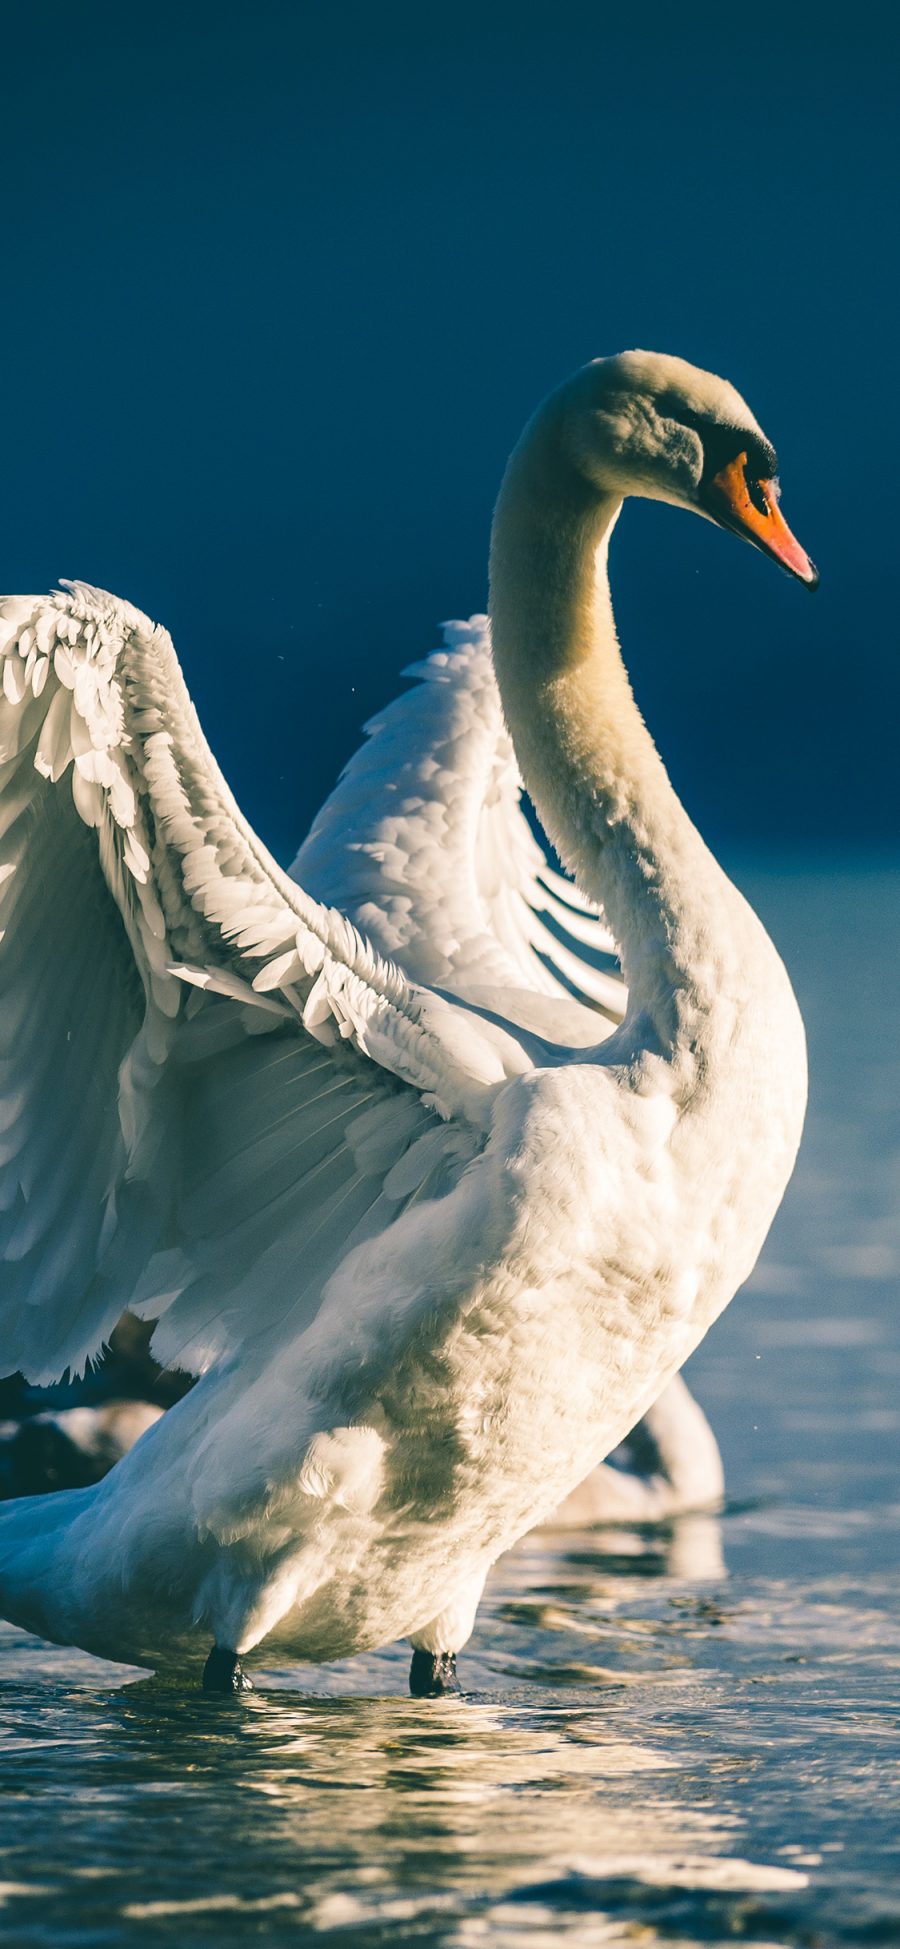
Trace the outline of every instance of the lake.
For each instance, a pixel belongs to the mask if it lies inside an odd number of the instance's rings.
[[[0,1716],[4,1861],[0,1934],[4,1943],[59,1946],[263,1941],[511,1949],[638,1944],[871,1945],[900,1942],[900,1485],[900,872],[771,868],[736,872],[785,955],[807,1020],[812,1066],[811,1112],[797,1173],[755,1275],[690,1363],[689,1377],[722,1442],[730,1500],[722,1517],[694,1516],[664,1526],[534,1534],[497,1566],[461,1667],[466,1696],[442,1703],[407,1698],[405,1647],[333,1667],[264,1671],[246,1702],[190,1696],[3,1628]]]

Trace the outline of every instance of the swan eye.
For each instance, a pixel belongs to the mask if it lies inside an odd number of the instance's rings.
[[[745,469],[745,477],[748,495],[752,504],[760,515],[768,517],[771,511],[770,504],[762,481]]]
[[[748,463],[743,470],[748,498],[758,513],[765,518],[769,517],[777,507],[781,493],[780,484],[776,476],[765,467],[761,468],[758,461],[753,464]]]

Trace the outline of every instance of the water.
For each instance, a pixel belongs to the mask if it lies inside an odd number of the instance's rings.
[[[691,1362],[691,1379],[723,1442],[731,1502],[722,1519],[692,1517],[662,1528],[535,1535],[497,1566],[464,1667],[467,1697],[434,1705],[405,1698],[407,1653],[397,1649],[330,1669],[271,1670],[245,1703],[192,1697],[6,1631],[2,1684],[3,1942],[64,1946],[257,1941],[507,1949],[636,1944],[872,1945],[900,1940],[897,1836],[900,1832],[900,1550],[898,1544],[900,1205],[900,873],[741,876],[789,960],[809,1027],[814,1081],[810,1124],[795,1182],[754,1279]]]

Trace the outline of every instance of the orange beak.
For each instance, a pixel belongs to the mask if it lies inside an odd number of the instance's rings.
[[[705,498],[706,510],[717,523],[732,530],[769,555],[790,574],[796,577],[812,590],[818,586],[819,578],[816,568],[788,527],[780,511],[778,482],[774,480],[748,482],[746,471],[748,455],[742,452],[710,481]]]

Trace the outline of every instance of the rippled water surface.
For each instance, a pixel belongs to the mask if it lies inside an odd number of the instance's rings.
[[[723,1442],[731,1501],[722,1519],[692,1517],[665,1528],[535,1535],[496,1568],[464,1666],[465,1698],[431,1705],[405,1698],[407,1655],[399,1650],[325,1670],[271,1670],[246,1702],[190,1697],[6,1630],[2,1642],[3,1940],[54,1945],[326,1940],[347,1944],[523,1945],[884,1943],[900,1941],[900,1605],[900,1359],[897,1326],[900,1291],[900,874],[742,876],[789,962],[808,1022],[814,1076],[810,1126],[794,1184],[754,1278],[691,1363],[690,1377]]]

